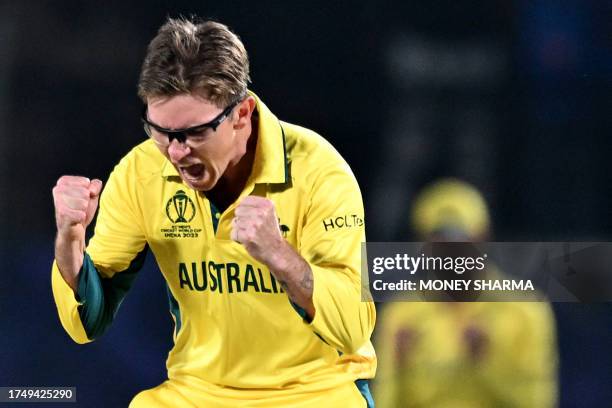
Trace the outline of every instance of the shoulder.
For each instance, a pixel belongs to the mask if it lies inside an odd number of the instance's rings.
[[[133,181],[140,182],[159,176],[167,160],[151,140],[147,140],[132,148],[120,161],[115,167],[113,171],[113,175],[129,179]]]
[[[329,141],[319,134],[309,129],[293,124],[281,121],[281,125],[284,133],[286,156],[288,161],[291,162],[295,176],[295,169],[302,175],[306,175],[314,177],[322,173],[335,172],[343,173],[351,178],[355,178],[347,162]]]

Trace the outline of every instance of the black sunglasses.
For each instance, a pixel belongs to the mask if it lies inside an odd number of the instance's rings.
[[[147,114],[147,105],[144,106],[141,119],[143,121],[145,132],[150,136],[152,136],[151,128],[160,133],[168,136],[168,143],[171,143],[175,139],[181,143],[185,143],[188,135],[197,135],[206,130],[211,128],[214,132],[218,128],[229,115],[234,108],[243,100],[239,99],[232,103],[217,116],[209,122],[186,128],[180,129],[170,129],[164,128],[150,121],[149,120]]]

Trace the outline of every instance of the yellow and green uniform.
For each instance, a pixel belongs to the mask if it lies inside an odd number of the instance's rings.
[[[374,377],[376,358],[369,339],[375,322],[375,310],[372,302],[361,302],[360,245],[365,239],[363,205],[358,185],[349,167],[329,143],[310,130],[279,121],[256,96],[257,101],[258,139],[252,172],[238,200],[221,213],[203,193],[190,189],[184,184],[173,166],[150,140],[143,142],[126,155],[114,169],[102,194],[95,232],[87,247],[76,296],[63,279],[54,263],[52,273],[52,287],[62,326],[77,343],[85,343],[99,337],[109,325],[143,262],[146,252],[152,252],[167,283],[170,310],[175,321],[174,346],[167,359],[168,380],[157,388],[140,393],[131,404],[136,407],[169,405],[219,407],[313,407],[318,406],[358,407],[372,404],[365,380]],[[230,239],[231,223],[237,203],[248,194],[266,197],[274,203],[283,235],[311,266],[314,278],[313,300],[316,312],[312,322],[305,321],[303,310],[292,304],[266,266],[253,259],[243,246]]]
[[[466,303],[416,302],[390,303],[383,309],[375,341],[379,364],[374,393],[378,408],[430,407],[434,408],[527,407],[540,408],[557,406],[557,358],[554,319],[550,305],[545,302],[476,302]],[[482,349],[478,358],[473,357],[467,337],[472,330],[478,330],[481,334]]]

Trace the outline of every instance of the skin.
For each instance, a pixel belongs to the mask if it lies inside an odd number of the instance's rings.
[[[249,96],[232,111],[228,118],[197,147],[191,148],[174,140],[166,148],[157,145],[161,152],[175,167],[186,185],[205,194],[222,208],[226,208],[236,200],[246,184],[253,164],[257,135],[253,114],[255,107],[255,99]],[[273,202],[261,197],[247,196],[237,205],[232,223],[231,238],[244,246],[251,256],[269,267],[270,271],[281,284],[291,300],[305,310],[310,319],[314,318],[315,312],[313,301],[313,274],[309,265],[282,236]],[[78,176],[61,176],[53,190],[57,229],[55,255],[58,267],[64,279],[76,293],[79,272],[83,264],[85,245],[85,230],[94,218],[103,182]],[[149,120],[165,128],[180,129],[208,122],[217,116],[223,109],[203,98],[189,94],[163,98],[152,98],[147,101]]]
[[[87,227],[92,221],[96,211],[102,187],[102,181],[96,179],[91,181],[87,178],[78,176],[63,176],[58,179],[56,186],[52,190],[54,202],[57,233],[55,245],[55,256],[58,267],[64,279],[76,294],[79,272],[83,264],[85,247],[85,232]]]

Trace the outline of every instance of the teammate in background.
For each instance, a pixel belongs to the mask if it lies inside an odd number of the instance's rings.
[[[382,313],[375,340],[379,361],[379,367],[374,391],[377,408],[427,407],[530,407],[539,408],[557,406],[557,355],[554,318],[549,304],[544,302],[414,302],[388,303]],[[446,241],[477,242],[490,236],[490,218],[486,203],[480,193],[471,185],[455,179],[444,179],[424,189],[416,199],[412,211],[412,227],[419,239],[430,241]]]
[[[63,327],[78,344],[98,338],[108,328],[149,251],[153,253],[167,283],[170,311],[175,321],[174,346],[167,359],[168,380],[152,389],[141,392],[132,400],[131,407],[323,407],[372,407],[367,380],[375,374],[376,358],[369,339],[375,322],[374,304],[361,301],[360,245],[365,239],[362,198],[351,169],[330,144],[314,132],[278,120],[256,95],[248,90],[249,60],[241,40],[224,25],[216,22],[169,18],[148,46],[137,90],[144,103],[142,119],[148,139],[132,149],[115,167],[102,192],[102,181],[75,176],[62,176],[53,190],[57,227],[52,279],[53,293]],[[94,235],[86,247],[85,232],[98,207],[98,196],[101,202]],[[342,217],[352,222],[331,222]]]

